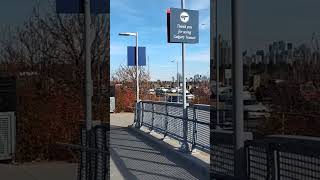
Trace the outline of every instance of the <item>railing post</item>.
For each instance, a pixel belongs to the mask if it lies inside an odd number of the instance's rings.
[[[144,115],[144,103],[143,102],[139,102],[141,103],[140,108],[140,117],[141,117],[140,121],[141,119],[140,123],[140,127],[144,126],[143,125]]]
[[[275,165],[276,167],[275,160],[275,147],[276,145],[272,143],[270,143],[269,145],[268,143],[267,150],[267,158],[268,174],[268,179],[275,180],[276,178],[276,169]]]
[[[141,118],[140,114],[141,110],[141,106],[142,102],[137,102],[136,105],[136,117],[135,128],[140,128],[141,127],[140,124],[140,116]]]
[[[183,123],[183,132],[182,130],[183,135],[182,144],[180,148],[180,151],[184,153],[188,153],[190,152],[188,142],[188,108],[189,106],[185,107],[187,108],[182,107],[183,113],[182,121]]]
[[[192,145],[192,149],[193,151],[196,147],[197,130],[196,127],[197,129],[197,118],[198,120],[197,116],[196,109],[193,105],[193,136]]]
[[[166,105],[165,110],[166,110],[165,123],[165,128],[164,139],[167,135],[167,133],[168,129],[167,131],[168,127],[168,104],[166,103],[165,107]]]
[[[275,169],[275,180],[280,180],[280,160],[279,156],[280,157],[279,153],[279,149],[277,148],[274,149],[275,153],[275,166],[276,164]]]
[[[152,117],[151,128],[151,132],[153,130],[154,126],[154,103],[152,103]]]
[[[87,173],[87,169],[88,163],[87,165],[88,159],[88,158],[86,150],[81,150],[80,162],[79,166],[80,170],[78,175],[78,179],[81,180],[86,180],[88,175]],[[80,130],[80,134],[81,146],[83,147],[87,147],[87,134],[88,134],[85,128],[86,127],[81,127]]]
[[[248,141],[246,141],[245,144],[244,148],[245,154],[245,164],[246,172],[245,177],[246,179],[250,179],[251,174],[250,169],[251,164],[250,161],[251,163],[250,159],[251,161],[250,154],[250,145]]]

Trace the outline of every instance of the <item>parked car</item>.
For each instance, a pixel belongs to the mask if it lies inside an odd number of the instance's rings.
[[[148,92],[148,94],[153,95],[157,94],[156,93],[154,89],[149,89]]]

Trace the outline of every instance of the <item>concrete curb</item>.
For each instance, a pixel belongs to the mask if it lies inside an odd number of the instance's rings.
[[[206,179],[210,179],[210,172],[209,174],[210,165],[194,157],[189,154],[187,154],[177,151],[179,150],[174,149],[174,147],[153,136],[146,132],[144,132],[138,129],[131,126],[128,126],[129,131],[134,133],[142,137],[150,144],[154,145],[160,151],[172,156],[180,162],[187,166],[188,169],[193,171],[200,175]]]

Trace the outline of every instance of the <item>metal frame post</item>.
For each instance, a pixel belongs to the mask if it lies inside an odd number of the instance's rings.
[[[154,122],[154,103],[152,103],[152,115],[151,128],[151,132],[153,130]]]
[[[90,4],[90,0],[85,0],[84,3],[85,14],[84,18],[85,28],[85,59],[85,107],[86,133],[86,147],[90,147],[91,134],[90,134],[92,127],[92,94],[93,92],[92,87],[91,66],[91,52],[90,33],[91,19]],[[89,178],[90,174],[91,165],[90,160],[91,162],[90,152],[86,152],[82,154],[85,155],[84,159],[85,163],[83,168],[85,169],[85,178]],[[80,177],[83,178],[83,176]]]
[[[136,99],[137,107],[136,105],[137,109],[137,120],[135,126],[136,128],[140,128],[141,127],[140,124],[140,109],[141,109],[139,97],[139,59],[138,52],[139,54],[138,50],[139,46],[138,45],[138,32],[136,32],[136,37],[135,35],[136,39]]]
[[[244,135],[243,126],[244,126],[243,119],[243,99],[242,95],[243,87],[243,62],[240,43],[240,24],[239,22],[241,14],[240,5],[243,1],[239,0],[232,0],[232,36],[233,44],[232,42],[233,67],[232,69],[233,71],[232,75],[233,79],[232,83],[233,93],[233,113],[234,135],[234,171],[236,177],[241,179],[245,177],[245,169],[244,138],[243,140]]]
[[[197,118],[198,120],[197,116],[196,109],[197,108],[193,107],[193,136],[192,145],[192,149],[193,151],[196,147],[197,131]]]
[[[139,54],[138,47],[139,47],[138,44],[138,32],[136,32],[136,99],[138,104],[139,100],[139,59],[138,52]]]
[[[250,165],[251,167],[251,163],[250,148],[250,144],[246,143],[245,144],[245,161],[246,165],[245,163],[246,173],[245,171],[246,175],[247,180],[250,176],[251,174]]]
[[[168,129],[168,104],[164,105],[167,107],[165,107],[166,111],[165,122],[165,126],[164,139],[167,135]]]
[[[180,148],[181,151],[186,153],[189,152],[189,146],[187,140],[188,125],[187,112],[186,92],[186,87],[185,70],[185,45],[186,44],[182,43],[182,70],[183,88],[183,140],[182,144]],[[181,0],[181,9],[184,9],[185,0]]]
[[[135,128],[139,128],[141,127],[140,122],[142,112],[140,111],[142,111],[142,107],[141,102],[140,102],[136,103],[135,113],[136,111],[135,116],[135,125],[134,123],[135,127]]]
[[[141,117],[139,121],[139,124],[141,128],[143,126],[144,112],[144,104],[141,100],[139,103],[140,103],[140,117]]]
[[[84,7],[85,5],[85,66],[86,70],[85,73],[86,77],[85,82],[86,92],[86,109],[85,113],[86,119],[86,130],[91,130],[92,126],[92,86],[91,67],[91,57],[90,30],[91,21],[90,6],[90,0],[85,0]]]
[[[177,92],[179,93],[180,82],[178,81],[180,81],[179,76],[179,62],[180,61],[176,60],[177,62]],[[179,96],[178,95],[178,100],[179,100]],[[179,102],[179,101],[178,101],[178,102]]]
[[[215,3],[215,9],[216,13],[215,16],[216,23],[215,28],[216,34],[215,32],[216,40],[216,75],[216,110],[217,126],[215,127],[220,128],[221,126],[220,127],[221,122],[220,124],[219,112],[220,114],[219,107],[219,90],[220,72],[220,62],[219,64],[220,58],[220,41],[218,27],[218,0],[216,0]]]

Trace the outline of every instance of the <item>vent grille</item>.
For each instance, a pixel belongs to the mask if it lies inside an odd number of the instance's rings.
[[[0,116],[0,156],[1,156],[5,155],[9,153],[9,146],[8,148],[9,142],[9,116]]]

